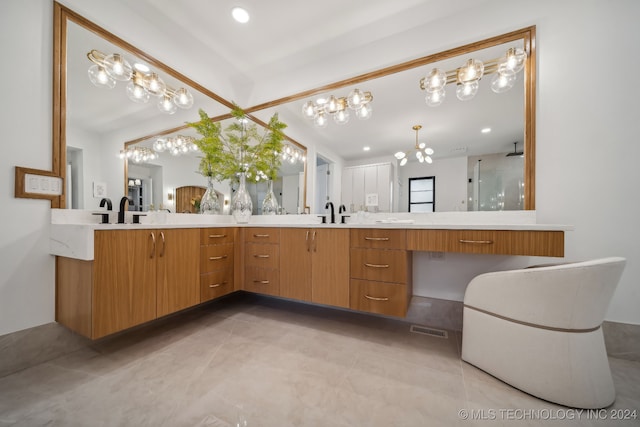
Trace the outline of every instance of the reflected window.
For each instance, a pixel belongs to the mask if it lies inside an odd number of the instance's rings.
[[[435,212],[435,176],[425,177],[409,178],[409,202],[408,211],[421,213],[424,212]]]

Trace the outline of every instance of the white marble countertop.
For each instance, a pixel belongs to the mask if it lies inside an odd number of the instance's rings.
[[[573,230],[573,226],[557,224],[541,224],[536,222],[535,211],[471,212],[447,212],[420,214],[398,213],[367,213],[351,214],[346,224],[322,224],[319,215],[298,215],[252,216],[248,224],[237,224],[231,215],[209,215],[177,214],[161,212],[145,212],[146,216],[140,216],[141,224],[132,224],[132,212],[127,212],[124,224],[100,224],[100,215],[94,215],[95,211],[52,209],[52,216],[50,236],[50,254],[85,260],[93,260],[94,232],[96,230],[190,228],[225,227],[282,227],[361,228],[418,229],[471,229],[510,230],[567,231]],[[117,212],[110,212],[110,219],[116,220]],[[340,221],[341,216],[336,213],[336,222]]]

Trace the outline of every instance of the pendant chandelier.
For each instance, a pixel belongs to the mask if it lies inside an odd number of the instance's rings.
[[[445,97],[445,86],[450,83],[457,83],[456,95],[458,99],[464,101],[472,99],[478,91],[480,79],[485,75],[494,74],[491,83],[492,92],[499,93],[506,92],[514,86],[518,74],[524,67],[527,54],[522,48],[511,48],[507,50],[504,56],[484,62],[476,59],[469,59],[460,67],[454,70],[445,71],[435,68],[425,77],[420,80],[420,88],[427,92],[425,100],[428,106],[437,106],[443,104]]]
[[[193,95],[185,88],[175,89],[169,86],[154,72],[144,65],[137,63],[132,67],[128,61],[120,54],[116,53],[108,55],[94,49],[87,54],[88,59],[93,63],[88,71],[90,81],[97,87],[115,88],[116,81],[128,82],[126,89],[129,99],[137,103],[148,103],[152,95],[157,98],[157,105],[159,110],[168,114],[174,114],[178,108],[187,109],[193,105]]]
[[[314,101],[309,101],[305,102],[302,108],[302,112],[305,117],[313,121],[316,126],[322,128],[327,126],[330,115],[337,124],[345,124],[349,121],[350,115],[349,110],[352,110],[358,119],[365,120],[370,118],[372,114],[371,102],[373,99],[371,92],[366,91],[362,91],[356,88],[351,91],[347,97],[338,97],[331,95],[326,98],[319,98]]]
[[[415,125],[411,128],[416,131],[415,150],[415,155],[417,159],[421,164],[425,162],[430,164],[434,161],[431,156],[434,154],[434,149],[425,146],[427,145],[424,142],[420,143],[418,141],[418,133],[422,126],[420,125]],[[399,151],[394,154],[396,159],[400,160],[400,166],[403,166],[407,164],[410,151],[405,152]]]

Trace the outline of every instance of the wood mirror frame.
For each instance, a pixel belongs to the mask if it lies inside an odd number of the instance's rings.
[[[66,165],[67,89],[67,46],[68,22],[72,22],[116,45],[143,60],[157,69],[167,74],[232,110],[233,103],[223,98],[127,42],[102,28],[91,21],[58,3],[54,1],[53,50],[53,103],[52,126],[52,174],[61,178],[66,183]],[[173,128],[163,130],[125,142],[124,147],[152,137],[172,133],[188,127],[187,124]],[[66,208],[66,194],[64,188],[61,196],[51,197],[52,208]],[[304,168],[304,178],[303,198],[305,205],[307,197],[306,178],[307,166],[305,161]],[[261,127],[267,127],[266,123],[247,113],[248,118]],[[285,135],[285,139],[306,152],[307,148],[300,143]],[[124,176],[124,192],[127,193],[127,164],[125,159]],[[223,120],[231,117],[231,113],[211,118],[214,120]]]

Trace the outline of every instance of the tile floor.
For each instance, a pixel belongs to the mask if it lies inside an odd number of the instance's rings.
[[[102,341],[58,359],[0,378],[0,426],[289,426],[464,426],[487,425],[529,426],[534,425],[584,426],[640,425],[640,420],[613,421],[613,415],[626,415],[625,410],[640,412],[640,362],[610,359],[618,396],[613,407],[596,413],[587,414],[545,402],[518,391],[460,360],[460,334],[452,331],[446,339],[411,333],[407,323],[373,316],[244,294],[240,294]],[[477,420],[463,419],[463,414],[469,414]]]

